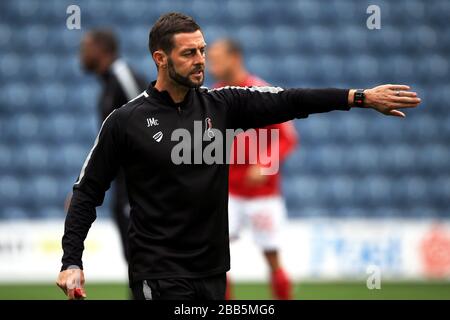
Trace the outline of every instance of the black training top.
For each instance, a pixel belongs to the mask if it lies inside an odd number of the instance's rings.
[[[210,90],[205,88],[190,89],[182,102],[176,105],[166,91],[160,92],[153,87],[154,83],[140,96],[114,111],[107,117],[74,185],[72,199],[65,223],[65,231],[62,242],[64,252],[62,271],[70,265],[82,266],[83,242],[96,215],[95,207],[102,204],[105,192],[121,166],[124,170],[131,208],[131,220],[129,234],[130,259],[129,263],[130,281],[175,277],[184,278],[195,278],[208,276],[228,271],[230,266],[228,228],[228,165],[221,163],[206,164],[173,163],[171,155],[179,153],[194,162],[194,150],[203,149],[218,140],[220,133],[225,137],[225,129],[256,128],[297,118],[306,118],[309,114],[339,110],[349,110],[347,89],[285,89],[274,87],[228,87]],[[184,139],[184,153],[179,148],[181,140],[179,132],[173,135],[175,129],[185,129],[181,133],[190,133],[193,139]],[[195,133],[200,122],[204,135]],[[212,129],[217,134],[209,134]],[[201,141],[207,135],[209,139]]]

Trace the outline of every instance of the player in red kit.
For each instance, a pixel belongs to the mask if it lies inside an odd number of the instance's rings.
[[[262,128],[267,130],[256,129],[256,134],[242,133],[235,139],[244,139],[245,143],[234,141],[232,157],[229,173],[229,225],[230,241],[237,239],[241,230],[245,225],[249,224],[256,243],[262,250],[271,272],[271,281],[273,298],[286,300],[292,298],[291,282],[280,261],[279,254],[281,229],[286,216],[285,204],[280,192],[280,172],[270,175],[262,174],[261,169],[264,165],[258,156],[256,163],[252,163],[249,156],[250,146],[258,146],[258,153],[262,152],[259,142],[261,132],[267,136],[266,150],[275,150],[273,144],[278,143],[278,154],[271,154],[272,159],[277,156],[280,164],[294,148],[297,141],[297,135],[294,127],[291,122],[280,123]],[[210,73],[218,82],[213,86],[217,87],[230,86],[248,87],[255,86],[269,86],[266,82],[255,76],[248,73],[243,64],[242,51],[240,45],[233,40],[223,39],[212,44],[207,55]],[[278,139],[272,142],[270,131],[278,128]],[[226,298],[231,299],[230,281],[228,277]],[[238,154],[246,155],[244,163],[238,160]]]

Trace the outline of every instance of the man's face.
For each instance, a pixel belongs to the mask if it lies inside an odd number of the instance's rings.
[[[238,62],[236,60],[235,54],[230,53],[225,43],[219,41],[213,44],[208,50],[207,58],[208,60],[208,69],[209,73],[213,76],[216,81],[226,81],[230,79],[233,71],[233,65]]]
[[[99,63],[100,57],[100,48],[96,44],[93,39],[89,34],[86,34],[82,40],[80,48],[80,58],[82,66],[86,71],[90,72],[94,72],[97,68]]]
[[[187,87],[200,87],[204,81],[205,59],[205,52],[206,44],[200,29],[192,33],[180,33],[173,36],[174,47],[168,57],[167,64],[169,77],[178,84]]]

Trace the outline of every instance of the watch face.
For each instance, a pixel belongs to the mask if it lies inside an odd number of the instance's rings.
[[[360,90],[357,90],[355,93],[354,97],[354,101],[355,105],[359,106],[363,105],[364,97],[364,92]]]

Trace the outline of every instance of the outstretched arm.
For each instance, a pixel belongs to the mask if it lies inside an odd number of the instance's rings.
[[[245,129],[263,127],[271,124],[284,122],[296,118],[305,118],[314,113],[328,112],[334,110],[349,110],[354,106],[354,97],[355,89],[284,89],[277,87],[226,87],[209,91],[225,100],[228,110],[228,127]],[[387,115],[404,117],[406,115],[398,109],[415,107],[421,102],[415,92],[411,92],[409,86],[399,85],[381,85],[364,91],[365,99],[362,107],[371,108]]]

